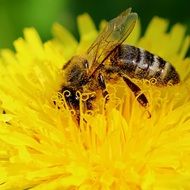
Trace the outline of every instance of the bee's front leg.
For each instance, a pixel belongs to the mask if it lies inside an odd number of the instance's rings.
[[[103,97],[105,98],[106,102],[109,100],[109,94],[107,90],[105,81],[104,77],[100,72],[98,76],[98,81],[99,85],[101,88]]]

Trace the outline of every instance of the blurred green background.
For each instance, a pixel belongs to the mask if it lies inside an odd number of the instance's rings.
[[[13,47],[12,42],[20,36],[22,36],[22,32],[23,28],[32,26],[36,28],[40,34],[43,41],[51,38],[51,27],[54,22],[58,22],[64,25],[72,32],[78,37],[76,26],[76,16],[82,13],[87,12],[90,14],[97,24],[103,19],[111,19],[130,6],[134,11],[138,13],[144,28],[145,28],[148,23],[154,15],[166,18],[170,20],[172,24],[178,22],[185,24],[188,28],[188,33],[190,33],[190,1],[188,0],[129,0],[61,0],[0,0],[0,48]]]

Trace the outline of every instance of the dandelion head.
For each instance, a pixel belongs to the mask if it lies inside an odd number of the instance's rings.
[[[145,108],[139,105],[131,91],[122,83],[108,84],[108,89],[110,93],[110,101],[105,105],[105,98],[99,98],[96,103],[97,107],[102,104],[102,109],[95,112],[80,112],[80,124],[72,118],[76,111],[68,108],[63,94],[59,91],[64,79],[63,65],[74,55],[83,55],[99,33],[88,14],[84,14],[78,17],[78,27],[80,35],[79,43],[63,26],[56,23],[52,28],[53,38],[43,44],[35,28],[28,28],[24,30],[24,38],[20,38],[14,42],[16,52],[6,49],[1,50],[0,65],[0,150],[0,189],[43,189],[48,190],[61,189],[86,190],[90,189],[119,190],[129,189],[133,190],[142,189],[190,189],[190,166],[189,162],[190,156],[190,95],[190,65],[190,58],[185,57],[189,46],[190,39],[185,34],[185,27],[180,24],[173,25],[168,32],[168,21],[157,17],[153,17],[143,37],[140,32],[140,23],[138,22],[126,42],[132,45],[143,48],[171,62],[179,74],[181,81],[178,85],[162,88],[154,86],[155,80],[147,81],[135,80],[149,100],[149,107]],[[87,94],[79,94],[84,102],[91,95]],[[106,22],[101,22],[100,29],[104,26]]]

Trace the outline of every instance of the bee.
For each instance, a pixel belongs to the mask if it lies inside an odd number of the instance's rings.
[[[133,29],[138,18],[136,13],[131,12],[131,8],[129,8],[113,19],[109,21],[106,26],[89,48],[84,56],[73,56],[63,67],[64,75],[65,79],[62,85],[60,92],[63,93],[68,90],[70,92],[64,97],[69,107],[79,112],[80,99],[76,92],[84,93],[93,92],[101,95],[109,101],[109,95],[107,89],[107,83],[112,81],[116,82],[122,79],[132,92],[141,106],[146,107],[148,106],[148,99],[141,91],[140,87],[131,80],[134,79],[145,79],[149,80],[153,78],[157,81],[156,85],[161,86],[166,86],[169,82],[174,85],[180,82],[179,76],[175,69],[171,64],[160,57],[140,48],[126,44],[123,44]],[[97,97],[95,95],[86,99],[85,105],[87,110],[93,110],[93,102]]]

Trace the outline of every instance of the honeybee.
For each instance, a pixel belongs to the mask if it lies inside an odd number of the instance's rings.
[[[84,92],[92,92],[101,93],[101,95],[109,100],[109,95],[107,89],[107,82],[113,81],[117,81],[122,79],[131,90],[139,103],[144,107],[148,107],[148,99],[141,91],[140,87],[132,81],[133,78],[138,79],[145,79],[149,80],[154,77],[157,81],[156,85],[161,86],[166,86],[169,82],[174,85],[180,82],[179,76],[175,69],[171,64],[160,57],[140,48],[129,45],[123,43],[132,31],[134,27],[138,17],[136,13],[131,12],[131,8],[129,8],[113,19],[109,21],[106,26],[89,48],[84,56],[73,56],[63,67],[64,75],[65,79],[62,85],[60,92],[63,93],[67,91],[71,92],[64,97],[69,107],[79,112],[79,105],[80,99],[76,92],[86,93]],[[93,102],[96,98],[96,95],[88,98],[85,103],[87,111],[93,109]]]

